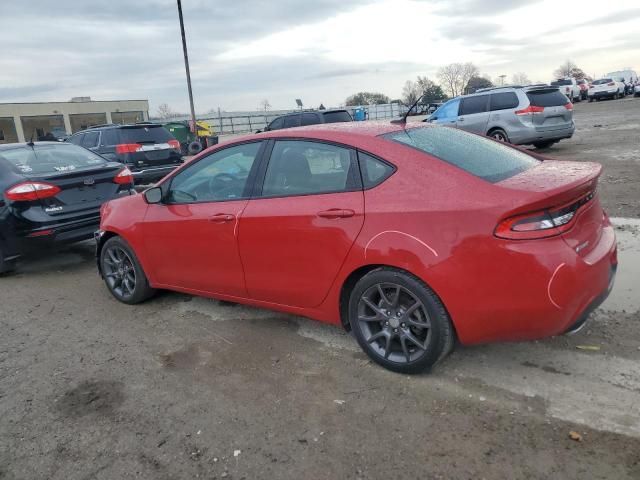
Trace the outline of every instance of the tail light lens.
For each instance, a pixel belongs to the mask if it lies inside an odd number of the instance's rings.
[[[116,153],[120,154],[133,153],[140,151],[142,149],[142,145],[135,143],[131,144],[120,144],[116,145]]]
[[[127,184],[132,184],[133,182],[133,177],[132,173],[129,169],[125,167],[114,177],[113,181],[114,183],[122,185]]]
[[[174,139],[175,140],[170,140],[167,142],[171,147],[172,148],[178,152],[182,151],[181,150],[181,149],[179,141]]]
[[[572,228],[572,222],[580,208],[592,200],[595,195],[595,191],[593,191],[568,204],[559,207],[555,207],[535,212],[528,213],[508,218],[500,222],[496,228],[494,234],[500,238],[519,240],[542,239],[562,234]]]
[[[615,82],[611,82],[606,85],[610,86],[615,86]]]
[[[570,102],[568,102],[568,103],[564,105],[565,109],[570,110],[568,111],[572,111],[574,108],[572,103]]]
[[[59,187],[45,182],[24,182],[13,186],[5,191],[5,195],[8,200],[15,201],[36,201],[38,200],[52,197],[58,194],[61,190]]]
[[[539,114],[544,112],[544,107],[539,106],[529,105],[527,108],[515,111],[516,116],[517,115],[528,115]]]

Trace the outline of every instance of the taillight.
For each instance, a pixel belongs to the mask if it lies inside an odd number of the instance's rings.
[[[5,191],[5,196],[12,201],[34,201],[52,197],[58,194],[62,190],[58,187],[49,183],[39,182],[23,182],[12,187]]]
[[[516,116],[517,115],[529,115],[543,113],[544,111],[544,107],[539,106],[529,105],[527,108],[515,111]]]
[[[135,143],[131,144],[120,144],[116,145],[116,153],[120,154],[133,153],[140,151],[142,149],[142,145]]]
[[[570,111],[574,109],[572,108],[574,108],[572,103],[570,102],[568,102],[568,103],[564,105],[565,109],[569,110]]]
[[[615,82],[611,82],[606,85],[610,86],[615,86]]]
[[[572,226],[572,221],[580,208],[593,199],[595,195],[595,191],[593,191],[568,204],[562,206],[524,214],[508,218],[500,222],[496,228],[494,234],[500,238],[519,240],[540,239],[559,235],[569,230]]]
[[[120,185],[133,183],[133,176],[131,171],[126,167],[125,167],[114,177],[113,182]]]
[[[179,141],[174,139],[175,140],[169,140],[167,143],[175,150],[179,152],[181,151],[180,143]]]

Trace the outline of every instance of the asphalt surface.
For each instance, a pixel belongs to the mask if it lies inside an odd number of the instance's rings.
[[[233,479],[372,479],[383,478],[422,479],[640,479],[640,219],[616,218],[620,266],[615,289],[584,330],[573,336],[528,343],[499,344],[458,349],[429,375],[407,376],[391,373],[369,362],[352,337],[338,329],[302,318],[166,292],[140,306],[129,307],[114,301],[95,272],[91,242],[25,260],[15,274],[0,278],[0,479],[228,478]],[[638,137],[640,98],[576,105],[577,136],[547,150],[546,154],[602,161],[606,168],[600,195],[613,216],[640,217]]]

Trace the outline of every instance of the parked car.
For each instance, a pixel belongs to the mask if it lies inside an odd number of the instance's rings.
[[[576,81],[580,89],[580,92],[581,100],[587,100],[588,96],[589,82],[585,79],[581,79]]]
[[[353,121],[353,119],[347,110],[318,110],[320,111],[297,112],[280,116],[271,121],[264,131],[269,131],[304,126],[328,123],[349,122]]]
[[[613,78],[605,78],[601,79],[595,80],[589,85],[588,97],[590,102],[604,98],[610,98],[617,99],[624,96],[625,86],[622,82]]]
[[[625,84],[625,95],[632,94],[634,89],[634,85],[638,82],[639,78],[635,70],[626,69],[621,71],[611,72],[606,75],[606,77],[615,79]]]
[[[131,172],[120,163],[111,162],[81,147],[70,144],[55,142],[38,142],[31,144],[10,144],[0,145],[0,248],[0,274],[13,269],[19,257],[35,249],[47,249],[53,245],[90,239],[99,225],[99,208],[106,201],[131,194],[133,186]]]
[[[526,87],[500,87],[481,90],[473,94],[457,97],[447,102],[424,121],[460,128],[470,132],[489,136],[495,139],[515,144],[532,144],[539,148],[546,148],[562,139],[569,138],[573,135],[575,128],[573,120],[573,106],[564,95],[560,93],[557,87],[543,86],[530,86]]]
[[[183,162],[180,143],[160,124],[142,123],[123,125],[111,124],[96,126],[78,132],[69,137],[66,141],[86,148],[101,155],[111,161],[116,161],[128,167],[132,173],[135,183],[153,183],[172,171]]]
[[[634,87],[634,97],[636,97],[640,96],[640,83],[637,83]]]
[[[569,100],[573,102],[577,102],[581,101],[581,93],[580,88],[575,78],[571,77],[571,78],[558,79],[549,83],[552,86],[558,87],[561,92],[566,95]]]
[[[506,144],[460,130],[421,123],[357,122],[251,135],[209,149],[142,194],[109,202],[102,209],[101,231],[96,236],[99,269],[111,294],[122,303],[135,304],[151,297],[156,289],[168,289],[302,315],[348,328],[372,360],[393,371],[413,373],[432,366],[452,350],[455,337],[463,344],[540,338],[580,329],[591,311],[605,299],[611,288],[617,265],[615,233],[598,200],[597,183],[603,167],[596,163],[544,160]]]

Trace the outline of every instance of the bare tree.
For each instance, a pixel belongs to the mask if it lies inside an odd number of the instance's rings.
[[[515,85],[527,85],[531,84],[531,82],[528,76],[523,72],[517,72],[519,73],[515,73],[512,77],[512,84]]]
[[[469,62],[465,63],[453,63],[440,68],[437,75],[446,93],[453,97],[457,96],[463,93],[471,78],[479,76],[479,70],[473,63]]]
[[[402,101],[407,105],[412,105],[418,98],[421,94],[420,88],[417,82],[414,82],[410,80],[407,80],[402,90]]]
[[[271,105],[267,99],[263,99],[259,104],[258,109],[266,112],[271,109]]]
[[[175,116],[175,114],[169,106],[169,105],[165,103],[158,105],[158,111],[157,113],[159,118],[164,119],[166,119],[171,118]]]
[[[572,76],[572,71],[578,68],[576,64],[568,59],[562,64],[553,72],[555,77],[559,78],[563,78]]]

